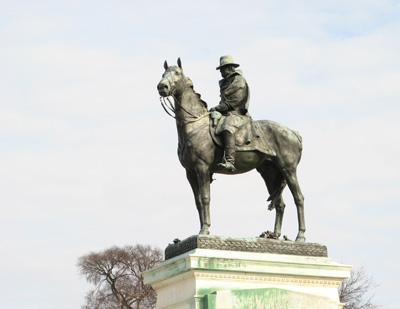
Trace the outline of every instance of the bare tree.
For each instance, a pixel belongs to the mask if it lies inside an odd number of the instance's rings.
[[[163,256],[160,249],[142,245],[119,247],[115,246],[100,252],[92,252],[79,258],[77,265],[81,274],[85,277],[88,282],[94,284],[95,288],[87,293],[86,299],[86,303],[83,309],[115,309],[154,308],[156,301],[156,294],[152,287],[143,283],[142,272],[155,266],[162,260]]]
[[[373,290],[378,286],[371,277],[367,275],[365,270],[362,266],[361,268],[351,270],[351,278],[345,279],[339,287],[339,298],[342,303],[346,303],[343,309],[375,309],[380,307],[373,303],[373,299],[374,295]]]

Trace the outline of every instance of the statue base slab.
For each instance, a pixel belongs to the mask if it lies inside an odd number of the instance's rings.
[[[168,259],[156,267],[143,273],[145,284],[150,284],[157,293],[157,308],[188,308],[192,309],[231,308],[268,308],[272,309],[293,308],[314,308],[337,309],[343,306],[339,301],[337,288],[344,279],[350,277],[351,266],[338,264],[328,257],[296,255],[209,249],[197,248]]]
[[[174,257],[197,248],[204,249],[222,250],[233,251],[250,252],[267,253],[293,255],[327,257],[327,246],[315,243],[303,243],[291,241],[278,240],[260,237],[250,238],[228,237],[209,235],[194,235],[181,241],[176,241],[176,243],[170,244],[168,246],[165,250],[165,259],[167,260]]]

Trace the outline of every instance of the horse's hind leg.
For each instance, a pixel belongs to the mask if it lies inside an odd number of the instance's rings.
[[[295,168],[289,171],[284,169],[284,175],[288,185],[292,193],[297,209],[298,221],[299,229],[298,234],[295,241],[301,242],[305,242],[304,234],[306,229],[305,225],[304,210],[304,197],[302,193],[299,185]]]
[[[266,161],[261,166],[256,169],[261,175],[267,187],[270,196],[267,201],[272,201],[268,207],[269,210],[273,210],[275,207],[276,213],[274,231],[272,238],[278,239],[281,234],[282,223],[284,214],[285,204],[282,197],[282,192],[286,184],[282,174],[276,166],[270,162]]]

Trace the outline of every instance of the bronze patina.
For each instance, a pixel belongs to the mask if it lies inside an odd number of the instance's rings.
[[[223,79],[219,82],[220,90],[220,95],[221,99],[218,105],[210,109],[210,111],[218,111],[226,116],[218,128],[215,133],[222,136],[224,147],[224,155],[223,162],[218,164],[219,166],[232,171],[236,170],[235,165],[235,154],[236,150],[235,143],[235,135],[238,130],[250,120],[250,116],[248,110],[250,95],[248,84],[240,72],[234,69],[240,65],[235,63],[234,62],[232,56],[224,56],[220,58],[220,65],[215,69],[220,70]]]
[[[210,187],[213,173],[219,173],[233,175],[247,172],[256,169],[263,178],[269,193],[269,210],[276,209],[274,232],[269,232],[267,237],[278,239],[281,234],[281,228],[285,205],[282,197],[282,193],[287,183],[291,191],[297,208],[298,222],[298,233],[295,241],[305,242],[304,198],[299,185],[296,172],[302,151],[302,139],[298,133],[276,122],[265,120],[253,122],[247,113],[248,103],[248,88],[247,84],[243,92],[247,95],[246,99],[239,100],[239,104],[231,104],[224,95],[223,85],[221,88],[221,102],[212,111],[208,111],[207,105],[194,90],[192,81],[184,75],[181,62],[179,58],[176,66],[168,66],[167,61],[163,64],[165,71],[157,87],[162,105],[167,112],[176,119],[178,135],[178,157],[185,171],[193,192],[200,220],[200,229],[199,234],[208,236],[211,223],[210,218]],[[226,114],[236,114],[249,121],[239,124],[234,131],[234,143],[229,144],[235,151],[233,168],[226,164],[226,143],[222,143],[220,135],[225,131],[229,131],[229,115],[221,115],[219,111]],[[228,113],[222,109],[220,105],[227,102],[231,105]],[[224,66],[224,60],[234,64],[230,59],[225,58],[218,69]],[[234,74],[234,79],[242,74]],[[168,98],[173,97],[173,104]]]

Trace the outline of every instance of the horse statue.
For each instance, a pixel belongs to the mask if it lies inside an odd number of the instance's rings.
[[[241,174],[256,169],[264,180],[269,193],[269,210],[276,209],[274,232],[268,232],[263,235],[268,238],[279,239],[285,206],[282,196],[282,192],[287,184],[292,194],[297,209],[298,223],[298,232],[296,242],[305,242],[304,198],[299,185],[296,173],[297,166],[300,160],[302,151],[302,139],[298,133],[278,123],[267,120],[253,121],[259,130],[258,135],[268,143],[270,151],[250,150],[248,145],[242,149],[237,146],[236,155],[235,171],[230,171],[217,166],[222,160],[224,152],[222,147],[217,143],[212,131],[213,121],[208,110],[207,105],[194,90],[192,81],[184,75],[180,58],[178,58],[177,66],[168,66],[167,61],[163,62],[165,71],[157,87],[162,105],[167,113],[175,118],[178,134],[178,154],[180,162],[186,171],[186,175],[192,189],[200,220],[200,229],[199,234],[208,236],[211,223],[210,218],[210,187],[213,173],[234,174]],[[174,103],[170,102],[169,97],[173,97]]]

